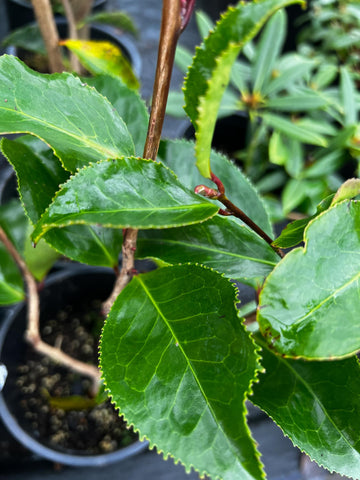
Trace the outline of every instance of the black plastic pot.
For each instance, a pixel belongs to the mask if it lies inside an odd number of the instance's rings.
[[[30,0],[6,0],[6,7],[7,11],[8,23],[10,30],[18,28],[34,21],[35,20],[33,8]],[[103,9],[106,2],[106,0],[94,0],[93,12]]]
[[[20,304],[3,320],[0,330],[0,360],[7,367],[8,375],[4,388],[0,395],[0,415],[4,424],[17,441],[35,454],[57,463],[75,466],[98,466],[107,465],[122,460],[138,453],[147,448],[147,443],[138,441],[110,453],[91,455],[72,451],[58,450],[46,444],[44,440],[36,437],[24,420],[19,420],[24,415],[14,398],[16,387],[16,378],[18,365],[22,363],[26,352],[29,347],[23,338],[26,324],[26,304]],[[90,300],[96,298],[103,300],[109,295],[114,281],[114,276],[111,270],[105,269],[79,266],[78,268],[59,272],[49,277],[40,295],[41,307],[41,319],[48,315],[55,315],[59,308],[77,303],[83,297]]]

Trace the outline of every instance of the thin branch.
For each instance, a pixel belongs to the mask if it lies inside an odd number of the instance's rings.
[[[266,232],[245,214],[245,212],[232,203],[225,195],[225,187],[219,178],[211,171],[211,179],[217,186],[218,190],[203,185],[199,185],[195,188],[195,192],[203,196],[220,201],[227,209],[218,211],[222,215],[233,215],[241,220],[267,242],[282,259],[285,256],[281,249],[277,248],[272,245],[273,241]]]
[[[81,362],[66,354],[61,350],[46,343],[41,339],[40,330],[40,313],[38,289],[36,281],[23,260],[1,226],[0,227],[0,240],[13,258],[22,274],[25,283],[27,287],[28,306],[27,309],[27,328],[25,334],[25,338],[33,347],[38,352],[47,355],[55,361],[83,375],[90,377],[93,383],[92,393],[95,394],[97,392],[100,380],[100,373],[97,367]]]
[[[162,17],[157,64],[152,99],[152,105],[147,135],[144,150],[143,157],[149,159],[155,160],[157,156],[165,113],[177,42],[181,32],[182,26],[181,4],[179,0],[163,0]],[[137,235],[138,231],[134,229],[126,229],[124,232],[124,237],[122,249],[122,268],[115,284],[114,289],[109,298],[103,305],[103,311],[105,315],[108,314],[113,303],[117,297],[133,277]]]
[[[32,4],[34,9],[36,19],[38,23],[45,45],[48,57],[50,72],[52,73],[57,72],[61,72],[65,70],[61,55],[61,50],[59,44],[59,37],[54,18],[50,2],[50,0],[32,0]]]

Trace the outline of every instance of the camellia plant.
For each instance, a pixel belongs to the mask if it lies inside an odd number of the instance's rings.
[[[196,143],[180,140],[159,142],[176,44],[194,6],[194,1],[164,0],[158,64],[150,120],[138,94],[113,77],[99,76],[85,81],[69,73],[46,75],[35,73],[14,57],[4,56],[0,59],[0,131],[4,133],[31,133],[19,140],[2,139],[1,149],[16,170],[21,201],[33,229],[31,236],[34,245],[43,240],[55,250],[78,262],[116,268],[121,247],[122,262],[112,295],[102,307],[107,314],[101,340],[100,368],[108,393],[129,424],[165,456],[214,479],[262,479],[266,475],[246,421],[247,398],[269,414],[298,447],[327,469],[360,479],[359,363],[356,354],[360,349],[359,319],[360,235],[359,179],[350,179],[332,196],[323,200],[314,216],[288,226],[274,243],[272,227],[260,197],[238,168],[223,156],[211,150],[211,141],[222,96],[229,81],[231,69],[245,43],[256,35],[271,15],[294,0],[265,0],[232,6],[197,50],[185,82],[185,109],[196,130]],[[22,290],[4,222],[0,234],[10,254],[0,282],[2,300]],[[241,284],[253,286],[258,298],[256,322],[246,324],[240,313]],[[158,269],[141,275],[134,272],[134,257],[155,259]],[[296,247],[286,255],[283,248]]]

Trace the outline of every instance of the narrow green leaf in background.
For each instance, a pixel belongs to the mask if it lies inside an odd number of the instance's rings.
[[[279,263],[268,277],[260,296],[260,307],[258,311],[258,318],[261,332],[276,351],[287,356],[311,359],[329,359],[351,355],[360,349],[359,313],[360,309],[359,283],[360,273],[360,204],[353,201],[345,201],[325,211],[310,222],[305,231],[305,247],[293,250]]]
[[[230,278],[257,288],[261,286],[265,278],[279,261],[279,257],[267,243],[252,231],[230,218],[217,216],[207,221],[196,225],[181,228],[144,231],[139,232],[138,245],[136,253],[137,258],[150,257],[172,264],[187,262],[200,263],[212,268]]]
[[[48,75],[42,75],[31,70],[15,57],[4,55],[0,58],[0,133],[30,133],[42,139],[52,147],[55,153],[61,160],[65,168],[72,172],[92,161],[134,154],[134,145],[130,135],[123,121],[109,102],[94,89],[90,88],[79,79],[67,73]]]
[[[203,221],[212,217],[217,213],[219,207],[189,190],[180,183],[172,171],[159,162],[132,157],[99,162],[81,170],[68,181],[57,194],[54,200],[38,222],[33,233],[35,243],[49,230],[75,224],[83,224],[117,228],[137,228],[141,229],[156,228],[166,228],[191,224]]]
[[[275,354],[258,334],[255,339],[262,347],[262,364],[266,372],[260,376],[260,381],[253,386],[254,394],[250,399],[274,419],[281,428],[301,450],[305,451],[311,458],[328,469],[353,478],[359,478],[360,464],[360,386],[359,382],[360,366],[356,357],[328,362],[314,362],[286,359]]]
[[[106,386],[114,402],[129,423],[139,430],[140,438],[149,438],[151,447],[155,446],[166,457],[170,456],[185,465],[187,472],[192,467],[202,475],[207,474],[225,480],[240,478],[246,480],[260,479],[264,477],[255,447],[246,423],[244,402],[259,365],[253,342],[244,328],[234,309],[235,291],[230,282],[209,269],[193,265],[183,265],[162,268],[150,273],[136,276],[120,295],[113,306],[104,326],[101,342],[101,368]]]
[[[217,114],[223,94],[229,82],[232,66],[245,43],[252,39],[271,15],[280,8],[293,3],[299,3],[294,0],[265,0],[257,3],[240,3],[228,11],[217,24],[212,33],[205,39],[203,44],[197,50],[193,63],[190,68],[185,83],[185,98],[186,104],[185,109],[191,120],[197,132],[197,165],[203,177],[210,178],[210,156],[211,142],[215,126]]]
[[[343,112],[346,126],[353,125],[357,123],[357,112],[355,94],[355,86],[349,73],[347,67],[341,67],[340,72],[340,85],[341,93],[343,108]]]
[[[20,188],[21,199],[25,210],[32,224],[36,224],[53,199],[61,184],[67,181],[69,173],[64,170],[50,148],[36,137],[25,135],[13,141],[3,138],[1,144],[2,151],[16,171]],[[116,266],[121,248],[121,234],[118,230],[84,225],[73,225],[54,232],[50,231],[44,237],[47,243],[57,251],[73,260],[92,265],[112,267]],[[32,264],[30,257],[35,256],[39,261],[44,251],[39,242],[35,251],[31,252],[31,248],[27,248],[27,257]]]

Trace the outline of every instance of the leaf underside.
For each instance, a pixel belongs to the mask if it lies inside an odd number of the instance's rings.
[[[135,277],[116,300],[104,327],[101,343],[101,367],[106,385],[116,405],[128,421],[140,432],[140,436],[149,438],[151,447],[156,446],[166,457],[170,456],[184,464],[188,472],[192,467],[201,473],[228,480],[236,478],[249,479],[261,479],[263,475],[255,448],[245,421],[244,401],[258,367],[258,358],[252,341],[244,329],[234,309],[234,288],[228,281],[209,269],[193,265],[184,265],[164,268]]]

